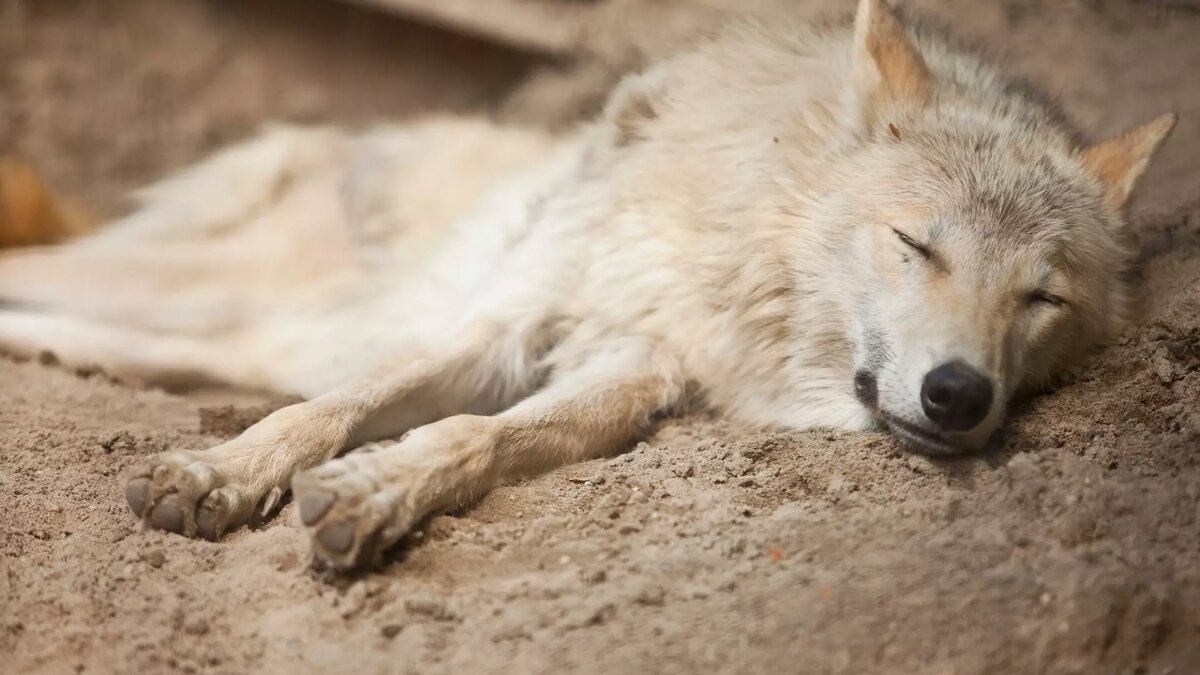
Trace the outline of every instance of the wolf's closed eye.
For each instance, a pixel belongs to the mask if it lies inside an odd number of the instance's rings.
[[[894,228],[893,231],[902,242],[920,254],[923,258],[928,259],[931,257],[932,253],[929,248],[917,242],[910,236]]]
[[[1066,300],[1062,297],[1046,291],[1036,290],[1029,293],[1028,298],[1029,305],[1045,305],[1055,307],[1062,307],[1068,304]]]

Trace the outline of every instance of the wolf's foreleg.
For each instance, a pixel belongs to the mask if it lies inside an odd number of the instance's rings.
[[[480,324],[434,354],[416,349],[399,352],[369,375],[316,398],[278,410],[232,440],[203,452],[177,451],[156,455],[127,474],[125,490],[130,509],[148,526],[181,534],[216,539],[228,530],[272,513],[295,472],[316,466],[343,451],[369,441],[400,434],[409,429],[449,415],[478,410],[498,410],[503,401],[494,401],[497,383],[480,374],[492,370],[497,343],[503,344],[503,330],[491,324]]]
[[[589,358],[561,367],[543,390],[496,416],[457,415],[414,430],[398,442],[377,445],[297,475],[293,481],[301,519],[313,537],[314,555],[340,569],[369,564],[423,517],[435,511],[469,502],[498,484],[564,464],[581,461],[619,451],[646,428],[654,414],[669,409],[681,399],[683,388],[678,365],[642,340],[614,340],[588,352]]]

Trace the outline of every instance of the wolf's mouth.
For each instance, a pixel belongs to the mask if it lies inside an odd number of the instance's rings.
[[[907,449],[921,454],[932,455],[945,455],[958,454],[961,450],[937,433],[923,428],[915,424],[882,410],[878,410],[877,414],[887,428]]]

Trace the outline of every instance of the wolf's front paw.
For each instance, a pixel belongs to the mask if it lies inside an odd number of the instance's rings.
[[[132,510],[147,526],[192,537],[198,536],[211,540],[218,539],[224,532],[249,522],[252,518],[269,515],[279,503],[281,491],[278,487],[269,488],[264,493],[236,480],[236,472],[217,449],[206,452],[170,452],[157,455],[127,474],[125,489],[126,498]]]
[[[379,470],[369,453],[357,453],[294,476],[292,486],[300,519],[310,534],[314,559],[338,569],[343,570],[369,566],[375,563],[381,553],[400,539],[422,514],[411,498],[415,493],[413,482],[390,471],[386,473]]]

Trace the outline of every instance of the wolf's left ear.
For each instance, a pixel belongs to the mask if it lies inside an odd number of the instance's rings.
[[[617,147],[628,145],[640,138],[646,126],[652,123],[658,118],[665,100],[666,78],[664,70],[660,68],[625,77],[617,86],[611,94],[603,112],[604,118],[612,122],[618,132],[614,140]]]
[[[1138,180],[1144,172],[1149,162],[1175,126],[1177,119],[1176,114],[1168,113],[1157,118],[1153,121],[1119,136],[1086,149],[1081,153],[1081,160],[1085,169],[1102,183],[1110,205],[1119,210],[1126,206]]]
[[[924,60],[901,22],[885,0],[860,0],[854,26],[853,51],[853,79],[863,97],[861,102],[870,116],[882,104],[922,104],[928,99],[931,87],[930,76]]]

